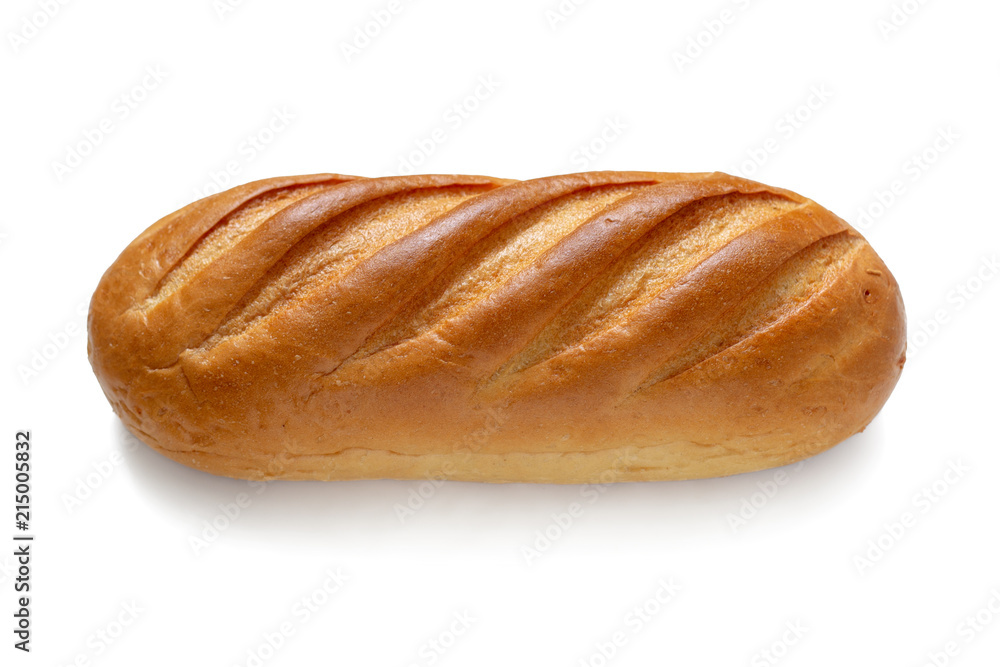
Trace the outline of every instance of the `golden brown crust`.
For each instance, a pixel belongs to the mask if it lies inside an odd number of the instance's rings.
[[[798,194],[723,174],[596,172],[522,181],[450,175],[367,179],[327,174],[256,182],[201,200],[159,221],[132,243],[106,273],[91,302],[88,348],[93,368],[116,412],[137,436],[170,458],[211,473],[254,479],[444,478],[489,481],[580,482],[693,478],[737,473],[788,463],[816,453],[863,429],[883,405],[900,374],[905,350],[904,313],[897,283],[867,242],[843,220]]]

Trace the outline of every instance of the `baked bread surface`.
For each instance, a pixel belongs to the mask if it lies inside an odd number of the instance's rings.
[[[520,181],[475,176],[431,175],[369,179],[329,174],[263,180],[202,199],[158,221],[130,244],[102,278],[90,307],[88,355],[113,410],[136,436],[172,460],[216,474],[249,479],[427,478],[566,483],[680,479],[719,476],[783,465],[811,456],[862,430],[879,411],[899,377],[905,356],[904,310],[897,283],[868,243],[841,218],[795,193],[719,173],[591,172]]]

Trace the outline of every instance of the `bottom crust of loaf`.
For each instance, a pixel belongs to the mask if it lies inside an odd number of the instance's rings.
[[[777,450],[771,442],[765,453],[751,438],[741,444],[711,445],[686,441],[639,447],[633,446],[589,452],[550,453],[514,453],[494,454],[467,450],[454,453],[411,455],[376,449],[349,449],[335,454],[313,455],[281,455],[262,468],[248,467],[246,457],[232,458],[204,452],[166,450],[154,445],[153,449],[176,462],[211,474],[250,480],[306,480],[337,481],[378,479],[470,481],[500,483],[602,484],[620,482],[687,480],[726,476],[784,466],[813,456],[834,446],[837,442],[798,444]]]

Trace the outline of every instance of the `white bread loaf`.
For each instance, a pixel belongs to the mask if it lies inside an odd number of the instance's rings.
[[[139,236],[106,272],[91,301],[88,350],[93,368],[116,413],[137,437],[173,460],[211,473],[250,479],[442,478],[486,481],[579,482],[681,479],[725,475],[786,464],[817,453],[864,429],[883,405],[901,373],[905,347],[903,306],[896,281],[868,243],[843,220],[798,194],[722,174],[598,172],[521,181],[448,175],[366,179],[328,174],[261,180],[206,198],[165,217]]]

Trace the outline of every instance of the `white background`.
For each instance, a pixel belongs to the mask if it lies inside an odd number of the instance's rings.
[[[31,0],[7,0],[2,17],[3,160],[0,259],[4,317],[0,539],[7,545],[13,530],[13,443],[15,428],[33,431],[33,653],[12,649],[12,547],[0,547],[2,664],[407,665],[870,665],[995,664],[1000,651],[1000,552],[997,357],[1000,227],[996,208],[1000,55],[996,35],[1000,5],[984,0],[892,4],[891,0],[658,2],[595,0],[582,4],[543,2],[409,1],[350,58],[344,49],[389,2],[249,1],[223,13],[211,0],[158,3],[98,1],[57,4],[51,19]],[[693,482],[617,484],[605,488],[451,483],[432,489],[417,482],[272,483],[262,488],[188,470],[127,439],[88,368],[83,330],[87,302],[104,268],[148,225],[229,177],[233,184],[270,176],[328,171],[379,177],[404,168],[419,161],[418,171],[472,173],[521,178],[592,169],[736,172],[810,196],[861,228],[902,285],[909,318],[910,356],[895,394],[867,431],[777,478],[774,471]],[[224,509],[246,493],[250,503],[214,537],[204,522],[226,523]],[[396,511],[422,491],[429,498],[403,521]],[[561,529],[555,519],[576,501],[584,512]],[[284,625],[293,632],[275,652],[265,642]],[[328,595],[321,586],[337,569],[348,581]],[[655,599],[663,580],[680,588],[669,601]],[[294,117],[267,134],[276,110]],[[306,615],[301,597],[323,601]],[[444,141],[426,149],[436,127]],[[477,107],[461,117],[452,106]]]

